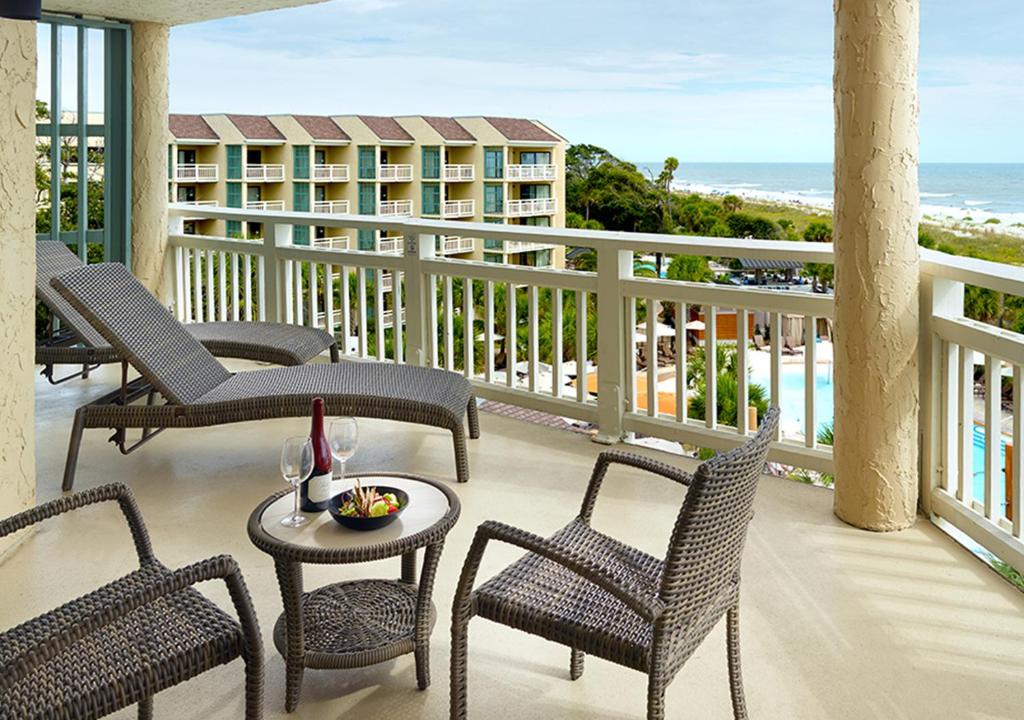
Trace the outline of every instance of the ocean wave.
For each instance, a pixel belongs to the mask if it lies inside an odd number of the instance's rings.
[[[988,205],[992,204],[992,201],[987,200],[973,201],[969,200],[964,202],[964,204],[971,207]]]
[[[925,198],[944,198],[953,197],[956,195],[953,193],[940,193],[924,192],[920,192],[920,197]]]

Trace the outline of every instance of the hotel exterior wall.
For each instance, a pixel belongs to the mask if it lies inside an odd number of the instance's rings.
[[[5,349],[5,359],[0,365],[0,517],[6,517],[32,506],[35,501],[34,410],[35,233],[34,173],[36,64],[36,23],[0,19],[0,139],[0,236],[4,237],[0,245],[0,338]],[[0,540],[0,556],[10,549],[19,538],[9,537]]]

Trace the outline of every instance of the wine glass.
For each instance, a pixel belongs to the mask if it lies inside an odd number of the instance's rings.
[[[345,475],[345,464],[355,453],[358,443],[358,428],[355,418],[348,417],[334,419],[329,426],[328,441],[332,455],[339,462],[339,472],[336,478],[343,479]]]
[[[288,437],[284,443],[281,454],[280,467],[282,476],[294,489],[294,509],[292,514],[285,517],[280,521],[282,525],[293,528],[301,526],[309,522],[308,518],[299,513],[300,496],[299,489],[300,484],[309,478],[313,470],[314,463],[312,443],[308,436]]]

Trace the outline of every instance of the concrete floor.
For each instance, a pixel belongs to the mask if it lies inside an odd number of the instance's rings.
[[[881,535],[854,530],[832,516],[830,491],[765,476],[745,558],[742,610],[743,656],[748,702],[753,718],[972,718],[1024,718],[1024,597],[927,521],[901,533]],[[271,560],[248,543],[244,525],[253,506],[283,485],[276,472],[280,439],[307,431],[302,419],[166,433],[134,456],[120,457],[100,430],[86,431],[78,478],[79,488],[123,480],[135,490],[158,556],[174,566],[225,552],[238,559],[253,595],[267,650],[266,716],[283,718],[284,667],[269,635],[281,606]],[[482,439],[470,443],[473,481],[457,489],[463,504],[463,516],[448,538],[434,591],[439,617],[432,646],[433,686],[418,693],[411,655],[361,671],[308,671],[297,718],[446,718],[448,699],[449,614],[456,579],[476,524],[490,517],[547,534],[575,515],[598,447],[583,436],[484,413]],[[569,682],[567,649],[478,619],[471,626],[470,712],[474,718],[638,718],[644,716],[644,676],[591,658],[580,681]],[[1,568],[0,627],[7,628],[131,569],[134,553],[114,507],[81,512],[43,526]],[[663,554],[682,490],[660,479],[621,469],[608,478],[595,518],[596,526],[656,554]],[[453,476],[450,436],[438,430],[368,420],[361,424],[363,443],[350,468],[410,470],[449,480]],[[39,499],[57,497],[72,408],[114,387],[117,369],[107,368],[88,381],[37,387],[37,443]],[[683,669],[668,691],[669,718],[730,718],[724,631],[720,624]],[[241,717],[241,664],[236,662],[156,697],[156,717],[206,720]],[[369,565],[309,567],[306,587],[351,577],[398,575],[398,560]],[[517,551],[494,545],[484,563],[481,580],[517,556]],[[207,591],[226,607],[226,593],[211,584]]]

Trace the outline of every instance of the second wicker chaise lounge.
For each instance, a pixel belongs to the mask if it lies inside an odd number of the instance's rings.
[[[136,448],[125,442],[125,429],[142,428],[144,442],[161,429],[202,427],[246,421],[308,415],[312,397],[323,397],[328,414],[387,419],[429,425],[449,430],[453,436],[457,478],[462,483],[469,479],[464,423],[468,419],[470,437],[479,437],[477,410],[469,381],[457,374],[437,369],[376,362],[349,362],[305,365],[230,373],[213,356],[124,266],[110,262],[82,267],[53,279],[53,285],[124,359],[120,399],[103,399],[78,408],[74,419],[63,483],[65,491],[72,488],[82,433],[85,428],[114,428],[113,440],[125,454]],[[128,363],[140,373],[141,379],[130,383],[127,376]],[[156,392],[164,398],[167,404],[154,404]],[[146,404],[130,404],[145,396]]]

